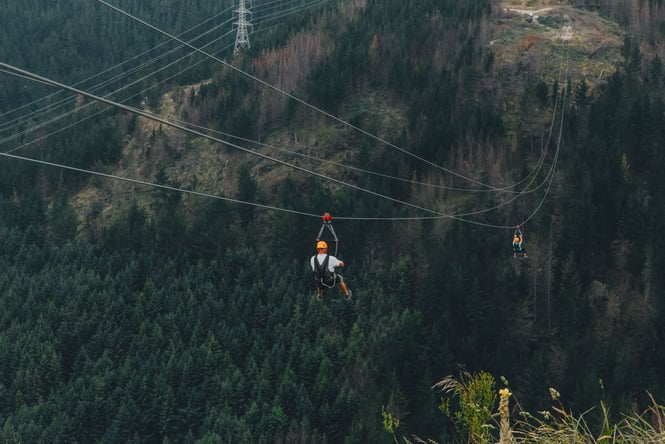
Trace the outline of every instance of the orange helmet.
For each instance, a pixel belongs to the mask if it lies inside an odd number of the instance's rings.
[[[327,243],[324,241],[318,241],[316,247],[318,249],[327,249],[328,247]]]

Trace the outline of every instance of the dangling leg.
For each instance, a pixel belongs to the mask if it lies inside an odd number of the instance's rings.
[[[317,288],[317,300],[322,301],[323,293],[323,288],[322,290],[321,286],[317,285],[316,290]]]
[[[339,286],[342,291],[343,291],[345,298],[349,299],[350,298],[352,294],[351,290],[348,289],[341,275],[336,275],[339,280]]]

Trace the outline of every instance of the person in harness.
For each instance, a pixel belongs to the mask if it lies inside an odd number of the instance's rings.
[[[513,244],[513,255],[515,258],[519,254],[523,255],[525,259],[527,256],[526,250],[523,245],[523,235],[520,229],[520,226],[518,225],[515,231],[512,246]]]
[[[352,292],[347,287],[341,274],[336,273],[335,269],[338,267],[344,267],[344,262],[332,255],[328,254],[328,244],[324,241],[318,241],[316,246],[317,250],[317,254],[311,257],[310,264],[315,275],[315,279],[317,286],[317,299],[322,301],[324,288],[332,288],[337,284],[344,294],[346,299],[350,299]]]

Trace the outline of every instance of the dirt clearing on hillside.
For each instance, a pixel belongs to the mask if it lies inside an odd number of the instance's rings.
[[[573,7],[568,1],[540,0],[503,0],[499,5],[496,33],[490,43],[496,53],[505,64],[524,63],[526,57],[532,62],[537,60],[544,72],[552,71],[554,67],[553,62],[560,61],[564,46],[566,58],[570,60],[569,75],[599,80],[614,71],[616,65],[620,60],[620,49],[623,44],[623,33],[617,24],[600,16],[595,12]]]

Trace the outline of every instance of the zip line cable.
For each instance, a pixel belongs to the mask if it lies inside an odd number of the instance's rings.
[[[454,217],[461,218],[477,215],[493,211],[508,205],[523,195],[535,192],[547,185],[546,197],[552,182],[556,167],[555,161],[542,182],[533,188],[529,188],[536,179],[536,176],[543,166],[548,147],[551,141],[556,118],[559,100],[563,90],[558,88],[555,98],[552,119],[545,144],[541,148],[541,155],[537,161],[537,165],[519,184],[530,178],[526,187],[519,191],[511,191],[517,195],[507,201],[488,208],[466,213],[455,213]],[[361,172],[420,185],[439,187],[450,189],[450,187],[440,186],[395,177],[323,159],[255,141],[191,124],[194,127],[261,146],[264,146],[291,154]],[[567,50],[563,51],[566,42],[562,43],[558,83],[561,84],[563,71],[567,75],[568,69]],[[560,145],[565,108],[565,101],[562,106],[561,123],[555,156],[557,160]],[[543,203],[544,197],[531,216],[520,225],[524,224],[534,216]],[[494,193],[494,190],[479,190],[473,191],[482,192],[489,191]],[[177,121],[177,119],[167,118]],[[466,223],[468,220],[463,219]]]
[[[398,203],[407,206],[443,217],[455,217],[453,216],[444,214],[428,208],[423,207],[378,193],[307,169],[258,152],[254,151],[233,143],[216,138],[202,132],[194,130],[143,111],[72,87],[19,68],[0,61],[0,67],[11,74],[51,86],[63,89],[124,110],[184,131],[240,150],[254,155],[317,177],[337,183],[341,185]]]
[[[455,190],[459,191],[476,192],[494,191],[496,190],[480,189],[475,190],[463,188],[451,187],[442,186],[442,185],[431,184],[405,179],[400,178],[379,173],[356,168],[356,167],[349,166],[338,164],[343,167],[353,169],[370,174],[378,175],[379,176],[410,183],[438,188]],[[464,216],[469,215],[477,214],[485,212],[490,211],[499,207],[507,205],[510,201],[501,204],[496,207],[483,210],[476,212],[463,214]],[[526,191],[510,191],[511,187],[507,187],[500,190],[507,192],[519,193],[521,194]],[[32,131],[36,128],[32,128],[27,130],[22,133],[15,136],[14,139],[26,133],[27,132]],[[32,141],[33,142],[44,138],[47,136],[43,136],[39,138]],[[292,154],[297,155],[306,156],[299,153],[292,152]],[[68,128],[76,124],[71,124],[64,128]],[[324,160],[318,159],[318,161],[331,162]],[[7,139],[3,140],[0,140],[0,143],[5,141],[6,143]],[[10,150],[10,152],[14,151],[20,147],[13,150]],[[276,147],[272,147],[278,150],[280,149]],[[84,106],[91,105],[92,104],[87,104]],[[200,39],[200,36],[195,37]],[[100,114],[97,113],[93,115]]]
[[[263,155],[253,150],[248,149],[229,143],[229,142],[209,137],[202,133],[197,134],[203,137],[206,137],[217,142],[229,145],[253,154],[296,169],[328,179],[346,186],[350,186],[353,188],[373,194],[393,201],[399,203],[432,213],[437,214],[437,216],[421,217],[380,218],[358,218],[348,217],[343,219],[356,219],[379,220],[394,220],[417,219],[429,219],[446,217],[451,218],[458,219],[465,222],[488,226],[504,228],[500,226],[463,219],[459,216],[465,216],[478,214],[492,210],[505,205],[515,199],[512,199],[506,203],[499,205],[496,207],[484,210],[462,214],[453,215],[449,214],[445,214],[426,208],[415,205],[395,199],[367,190],[355,186],[335,179],[324,176],[296,166],[272,157]],[[116,106],[118,105],[109,100],[107,101],[103,100],[88,93],[84,93],[83,91],[78,91],[74,89],[50,80],[25,71],[24,74],[30,74],[26,78],[46,84],[50,86],[67,87],[64,89],[67,89],[102,102]],[[173,126],[182,130],[188,131],[189,129],[178,125],[174,125],[166,121],[161,119],[157,116],[149,117],[150,113],[144,113],[134,108],[119,106],[122,108],[129,111],[137,113],[143,116],[154,120],[161,121],[169,126]],[[418,182],[389,176],[369,171],[332,162],[343,167],[346,167],[370,174],[374,174],[390,178],[392,178],[418,184]],[[304,157],[308,157],[318,161],[331,162],[326,160],[320,159],[310,156],[304,155],[300,153],[291,152],[288,150],[276,147],[272,147],[269,145],[264,145],[275,149],[288,152],[291,154],[299,155]],[[17,76],[17,68],[11,67],[10,65],[2,64],[2,66],[8,67],[12,70],[0,69],[0,70]],[[546,196],[544,196],[537,208],[523,223],[525,223],[535,215],[542,205]],[[563,118],[562,116],[561,127],[559,133],[559,139],[555,159],[558,159],[558,150],[560,146],[561,137],[563,122]],[[520,192],[515,192],[520,195],[528,192],[532,192],[542,187],[542,183],[541,185],[532,190],[524,190]],[[76,170],[93,174],[97,174],[96,172],[77,169]],[[550,176],[547,192],[550,189],[552,181],[552,177]],[[427,184],[420,182],[419,184],[431,186],[436,186],[432,184]],[[24,160],[30,160],[27,158],[23,158],[20,156],[16,156],[16,158],[20,158]],[[148,182],[138,181],[137,183],[149,184]],[[541,167],[544,155],[539,162]],[[120,178],[131,181],[136,181],[133,179]],[[205,57],[210,57],[210,55],[204,52]],[[245,140],[256,144],[256,142],[245,139]],[[556,100],[555,103],[555,110],[554,115],[556,115]],[[280,209],[276,207],[268,207],[272,209]],[[188,190],[179,190],[185,192],[191,192]],[[227,200],[236,201],[232,199],[222,198]],[[480,191],[493,191],[491,190],[477,190]],[[69,167],[62,165],[64,169]],[[110,177],[115,177],[111,175],[104,175]],[[226,134],[226,136],[237,137],[230,135]],[[188,43],[184,45],[191,47]],[[551,138],[551,131],[548,140]],[[188,125],[196,126],[197,125],[189,124]],[[209,128],[205,130],[212,131]],[[100,0],[100,2],[105,3],[105,2]],[[337,218],[342,219],[342,216]],[[199,49],[197,52],[201,52]],[[553,118],[553,124],[554,122],[554,116]],[[210,197],[214,197],[211,194]]]
[[[104,74],[120,68],[132,61],[138,59],[163,46],[169,43],[169,41],[164,41],[128,59],[76,83],[72,86],[81,87],[87,82],[99,77]],[[61,94],[61,91],[56,91],[31,102],[20,106],[4,113],[0,113],[0,117],[37,104],[38,103]],[[198,24],[186,30],[180,34],[181,37],[190,32],[200,27],[226,13],[234,8],[230,7],[225,10],[218,13]],[[197,39],[211,32],[211,31],[227,24],[232,19],[230,19],[195,37]],[[132,69],[134,71],[163,56],[163,54]],[[105,81],[92,88],[87,88],[94,91],[101,85],[110,83],[110,81]],[[128,74],[127,71],[111,79],[116,80]],[[39,109],[21,117],[26,118],[27,116],[34,115],[39,112]],[[18,119],[4,123],[7,125],[17,120]],[[182,44],[179,48],[183,48]]]
[[[378,137],[339,118],[319,108],[260,79],[216,57],[189,43],[184,41],[137,17],[103,0],[96,0],[104,5],[152,29],[189,47],[195,51],[201,53],[238,72],[261,84],[282,94],[302,104],[366,135],[372,138],[444,171],[462,178],[468,181],[490,189],[490,191],[506,191],[514,188],[526,179],[524,179],[516,184],[502,188],[482,183],[473,179],[435,164],[419,157]],[[525,191],[518,191],[517,194],[523,194]],[[479,214],[474,212],[465,215]]]
[[[34,131],[91,105],[90,103],[84,105],[77,110],[67,112],[42,123],[32,126],[21,132],[12,135],[0,140],[0,144],[17,139],[26,134]],[[97,90],[103,86],[128,75],[128,74],[148,65],[184,47],[184,45],[180,45],[130,70],[104,82],[98,84],[90,90],[91,92]],[[67,103],[71,103],[74,100],[70,98],[64,98],[56,103],[17,118],[5,124],[6,127],[19,120],[45,112],[50,109],[56,109]],[[170,67],[190,56],[190,53],[163,67],[143,76],[139,79],[112,92],[107,97],[141,82],[149,77]],[[162,80],[125,99],[125,101],[149,90],[202,63],[207,59],[207,57],[188,66],[177,73]],[[152,51],[169,42],[163,42],[154,47],[117,65],[78,83],[73,86],[78,86],[104,73],[117,68],[128,62]],[[232,7],[187,30],[181,34],[181,36],[201,26],[205,23],[232,9]],[[198,35],[193,39],[198,39],[218,28],[225,25],[233,19],[231,18],[207,31]],[[70,124],[49,134],[53,134],[70,127],[97,115],[105,111],[101,111],[85,118],[75,123]],[[46,138],[49,135],[43,135],[9,151],[12,152],[22,148],[29,144]],[[229,35],[234,33],[229,31],[216,39],[204,45],[203,48],[207,47]],[[58,91],[33,102],[33,104],[62,93]],[[233,46],[233,43],[216,52],[221,53]],[[255,32],[263,32],[277,25],[263,28]],[[299,9],[305,9],[311,7],[309,4]],[[21,109],[32,104],[27,104],[16,109]],[[15,109],[0,115],[1,116],[17,110]],[[291,14],[291,12],[281,15],[286,16]]]
[[[497,209],[508,204],[516,198],[514,198],[506,202],[505,202],[494,207],[476,211],[467,213],[455,214],[445,214],[432,211],[434,210],[425,209],[426,211],[430,211],[439,215],[435,216],[429,218],[435,218],[448,217],[457,219],[465,222],[474,223],[481,225],[498,227],[502,227],[495,225],[472,221],[462,218],[466,216],[476,215]],[[369,219],[375,219],[384,220],[386,219],[395,220],[395,218],[366,218]],[[247,151],[260,156],[260,153],[257,153],[253,150],[246,149]],[[393,200],[403,204],[412,205],[405,202],[394,199]],[[162,120],[157,116],[153,115],[155,120]],[[419,219],[423,217],[415,217],[413,218],[405,218],[408,219]],[[219,139],[219,142],[228,144],[228,142],[223,141]],[[46,82],[46,84],[52,85],[52,82]],[[287,165],[293,167],[293,165],[283,162]],[[416,207],[422,210],[422,207]],[[519,194],[526,193],[524,190],[523,192]],[[382,196],[387,198],[387,196],[380,195]],[[556,115],[556,108],[554,113]],[[360,189],[359,186],[355,188]],[[163,122],[167,124],[169,122]],[[243,147],[237,147],[241,149]],[[146,112],[145,112],[147,114],[151,114]],[[536,188],[537,190],[540,186]],[[11,73],[14,74],[14,72]],[[255,141],[249,141],[254,142]],[[207,130],[210,131],[212,130]],[[236,136],[231,136],[234,137]],[[238,138],[241,139],[243,138]],[[247,140],[249,139],[244,139]],[[272,147],[275,148],[277,147]],[[275,160],[277,159],[272,159]],[[367,191],[369,190],[364,190]],[[402,219],[404,218],[399,218]]]
[[[149,65],[186,46],[181,44],[179,46],[159,55],[109,79],[87,88],[91,92],[96,91],[102,87],[120,79]],[[118,69],[132,61],[140,58],[169,43],[170,39],[158,44],[128,59],[76,83],[72,86],[82,87],[85,83],[114,70]],[[69,103],[74,99],[65,98],[59,101],[15,118],[0,125],[0,132],[4,128],[8,129],[20,120],[35,116],[48,110],[56,109],[61,105]],[[232,6],[217,13],[198,24],[180,33],[178,37],[182,37],[209,22],[233,10]],[[61,91],[56,91],[31,102],[0,114],[1,117],[28,107],[33,106],[40,102],[61,94]],[[278,19],[299,11],[313,7],[310,3],[279,12],[270,14],[272,20]],[[223,22],[192,38],[191,41],[197,40],[226,25],[234,19],[231,17]],[[203,46],[204,48],[210,46],[214,41],[218,41],[234,33],[230,31]],[[144,79],[164,69],[159,69],[143,77]],[[262,32],[274,26],[260,29],[254,32]],[[192,54],[189,54],[178,59],[183,60]],[[191,69],[192,65],[184,69]],[[284,2],[279,2],[282,7]],[[200,64],[203,60],[196,63]],[[227,45],[224,49],[228,49]]]
[[[70,110],[51,119],[38,124],[0,140],[0,144],[6,143],[55,122],[80,111],[93,105],[95,102],[89,102],[76,109]],[[125,90],[145,80],[156,73],[163,71],[175,65],[191,55],[190,53],[128,84],[109,93],[106,97],[116,94],[121,91]],[[94,117],[106,111],[102,110],[73,123],[33,140],[9,151],[12,152],[25,147],[29,144],[43,139],[49,136],[76,125],[84,121]],[[197,62],[189,65],[184,69],[173,75],[151,85],[138,93],[124,99],[125,101],[135,97],[175,77],[188,69],[190,69],[205,61],[207,59],[202,59]],[[215,40],[207,44],[207,46],[217,42]],[[229,49],[230,45],[222,49],[224,50]],[[0,70],[11,74],[13,73],[4,70]]]
[[[567,95],[571,92],[564,88],[565,93],[563,94],[562,107],[557,145],[549,179],[548,185],[545,193],[536,208],[520,225],[524,225],[539,212],[549,194],[554,178],[560,152],[561,142],[562,139],[565,107]],[[565,70],[566,74],[566,79],[568,75],[568,53],[566,50],[566,66]]]
[[[98,2],[123,15],[190,48],[195,51],[200,53],[241,74],[260,84],[281,94],[307,107],[359,132],[362,134],[418,160],[419,160],[433,167],[472,183],[492,189],[496,189],[496,187],[481,182],[436,164],[412,153],[348,122],[309,103],[304,100],[246,72],[239,68],[163,30],[103,0],[95,0]]]
[[[18,133],[12,135],[0,140],[0,145],[15,140],[27,134],[64,118],[92,105],[94,101],[83,105],[77,109],[68,111],[41,123],[32,126]],[[70,128],[99,115],[107,110],[102,110],[72,123],[31,140],[27,142],[23,142],[20,146],[7,151],[8,152],[13,152],[58,133]],[[159,69],[152,72],[126,85],[111,92],[108,96],[113,95],[134,85],[137,84],[155,74],[175,65],[191,55],[191,52]],[[126,101],[146,92],[151,89],[174,78],[178,75],[208,60],[205,57],[200,60],[191,64],[174,74],[155,83],[135,94],[124,99]],[[233,33],[234,32],[228,32],[203,46],[204,48]],[[216,52],[222,53],[234,46],[231,43]],[[272,25],[274,26],[262,28],[254,33],[264,32],[278,25]],[[63,98],[60,103],[69,103],[73,100],[69,98]],[[177,50],[183,47],[182,45],[169,51],[169,53]],[[13,73],[0,69],[0,72]],[[60,94],[60,91],[50,95],[55,95]],[[224,21],[224,23],[228,23],[231,19]],[[153,58],[153,61],[161,57]]]
[[[1,152],[0,156],[20,160],[26,161],[59,168],[103,177],[152,187],[194,195],[202,197],[211,198],[240,204],[249,205],[266,209],[291,213],[311,217],[321,218],[322,217],[318,214],[304,212],[251,202],[244,201],[227,197],[170,186],[141,180],[94,171],[84,169],[47,161]]]
[[[433,216],[407,217],[335,217],[342,220],[388,220],[392,221],[401,220],[415,220],[449,218],[477,225],[495,228],[512,228],[512,226],[502,226],[465,219],[456,215],[447,214],[406,202],[369,190],[357,186],[289,163],[272,157],[211,136],[206,134],[169,121],[141,110],[100,97],[2,62],[0,62],[0,69],[13,75],[54,87],[60,88],[124,110],[184,131],[240,150],[277,163],[339,184],[348,187],[410,207],[434,214]],[[153,185],[161,188],[225,200],[259,206],[274,210],[279,210],[316,217],[321,217],[311,213],[299,212],[272,206],[250,203],[220,196],[156,184],[145,181],[107,174],[16,155],[8,153],[0,152],[0,156],[29,161],[62,168],[145,185]]]
[[[357,220],[407,220],[445,218],[450,218],[477,225],[494,226],[485,223],[464,219],[455,215],[443,213],[384,195],[307,169],[243,147],[169,121],[138,109],[106,99],[30,72],[5,63],[0,61],[0,68],[13,75],[51,86],[60,88],[127,111],[204,138],[233,147],[261,158],[272,161],[277,163],[335,183],[407,206],[433,214],[429,217],[394,217],[374,218],[338,217],[338,219]],[[0,152],[0,156],[31,161],[81,172],[85,172],[111,178],[149,185],[149,182],[115,176],[48,162],[7,153]],[[299,212],[299,214],[315,216],[309,213]],[[183,190],[183,192],[196,193],[190,190]],[[269,207],[275,210],[279,207]],[[170,187],[175,191],[181,190]]]

